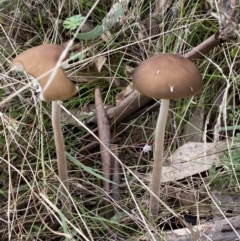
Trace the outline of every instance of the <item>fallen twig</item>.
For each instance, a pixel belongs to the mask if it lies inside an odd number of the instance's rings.
[[[102,165],[103,175],[105,179],[110,180],[111,155],[108,150],[110,147],[110,130],[109,123],[103,104],[100,92],[101,91],[97,88],[95,91],[95,103],[97,120],[98,128],[98,134],[100,141],[101,139],[100,146]],[[110,189],[108,180],[103,182],[104,189],[108,194]]]
[[[240,216],[236,216],[236,217],[225,219],[219,220],[215,220],[202,225],[193,226],[191,230],[187,228],[179,229],[163,233],[165,234],[165,239],[163,240],[169,241],[167,240],[183,241],[198,240],[205,241],[209,240],[216,241],[235,240],[239,240],[240,234]],[[231,223],[232,227],[229,225],[229,221]],[[233,226],[235,230],[232,229]]]

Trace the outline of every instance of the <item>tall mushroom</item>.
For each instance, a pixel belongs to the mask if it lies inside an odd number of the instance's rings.
[[[65,153],[65,149],[61,125],[60,116],[60,109],[59,100],[64,100],[71,97],[76,94],[77,90],[76,86],[70,81],[66,75],[61,67],[57,68],[54,76],[52,76],[50,70],[55,68],[56,64],[64,50],[64,47],[54,44],[45,44],[35,47],[31,48],[23,52],[14,59],[11,66],[11,70],[21,71],[25,71],[29,75],[33,77],[38,81],[40,89],[40,99],[44,101],[52,101],[52,123],[53,127],[57,158],[58,170],[59,179],[61,180],[64,186],[61,186],[61,191],[64,197],[66,197],[67,191],[65,190],[69,190],[69,186],[67,168],[67,163]],[[50,76],[51,76],[51,82],[49,82]],[[67,199],[63,198],[63,202]]]
[[[163,161],[164,143],[164,135],[170,99],[178,99],[191,97],[199,93],[202,89],[202,77],[197,67],[189,60],[181,56],[174,54],[159,54],[144,61],[136,68],[133,74],[133,86],[142,94],[152,98],[161,99],[161,104],[155,132],[154,153],[154,157],[153,170],[150,190],[158,197],[160,196],[160,186],[161,182]],[[159,200],[152,194],[150,194],[150,199],[149,210],[150,214],[154,219],[157,218],[159,209]]]

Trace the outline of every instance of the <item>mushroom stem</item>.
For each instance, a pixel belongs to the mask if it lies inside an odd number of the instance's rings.
[[[154,219],[157,218],[159,209],[159,202],[158,197],[159,199],[160,193],[160,187],[162,175],[163,158],[164,148],[164,140],[165,130],[168,112],[169,106],[169,100],[165,99],[162,99],[161,102],[159,114],[156,126],[155,136],[154,147],[154,157],[153,170],[151,184],[151,190],[158,198],[157,198],[152,194],[150,194],[150,199],[149,210],[150,214]]]
[[[52,101],[52,125],[53,127],[54,137],[56,149],[57,160],[58,170],[59,179],[61,180],[62,184],[60,189],[62,196],[63,203],[65,203],[66,202],[69,189],[68,175],[67,170],[67,162],[65,152],[65,148],[62,130],[61,122],[61,118],[60,111],[61,113],[59,101]]]

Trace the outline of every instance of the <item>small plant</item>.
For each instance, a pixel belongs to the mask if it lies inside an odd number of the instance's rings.
[[[85,17],[80,14],[76,15],[75,15],[68,18],[63,22],[63,25],[65,29],[74,30],[76,30],[81,23],[82,23],[85,18]]]
[[[85,33],[79,33],[77,36],[78,39],[83,40],[91,40],[96,38],[100,36],[106,31],[113,27],[115,24],[120,23],[122,18],[124,17],[125,11],[124,4],[127,5],[129,2],[129,0],[126,0],[125,3],[121,3],[118,2],[113,5],[110,10],[107,14],[102,20],[102,25],[97,25],[94,29],[89,32]],[[80,14],[79,15],[75,15],[66,19],[63,24],[64,28],[72,30],[76,30],[79,25],[81,24],[85,17]]]

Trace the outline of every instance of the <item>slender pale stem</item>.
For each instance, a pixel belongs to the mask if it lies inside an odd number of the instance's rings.
[[[154,157],[153,170],[151,184],[151,190],[159,199],[160,193],[160,187],[162,175],[163,158],[164,148],[164,140],[165,130],[168,112],[169,106],[169,100],[163,99],[162,98],[161,102],[159,114],[156,126],[155,134],[154,153]],[[151,194],[150,195],[150,203],[149,210],[150,214],[154,219],[157,218],[159,209],[159,203],[158,199]]]
[[[65,203],[67,195],[68,195],[69,187],[68,175],[67,168],[67,162],[65,152],[65,148],[62,130],[61,121],[61,113],[60,105],[58,101],[52,101],[52,124],[54,133],[54,137],[56,149],[57,158],[58,172],[59,179],[61,180],[63,184],[62,184],[60,189],[62,193],[63,199],[63,203]]]

